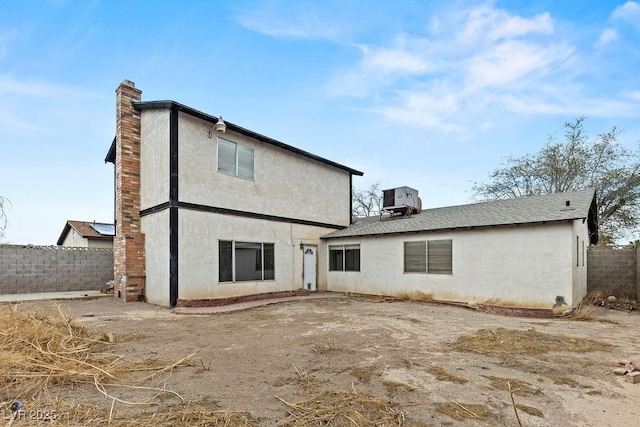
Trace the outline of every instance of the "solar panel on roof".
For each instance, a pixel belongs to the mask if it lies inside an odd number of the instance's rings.
[[[92,228],[102,235],[110,236],[114,236],[115,234],[115,226],[110,224],[91,224],[91,228]]]

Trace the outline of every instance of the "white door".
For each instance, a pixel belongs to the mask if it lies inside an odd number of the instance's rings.
[[[304,289],[312,291],[316,291],[316,256],[317,246],[310,246],[304,245],[303,274],[303,285]]]

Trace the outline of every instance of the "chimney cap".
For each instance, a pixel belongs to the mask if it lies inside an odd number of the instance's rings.
[[[135,84],[134,82],[127,79],[126,79],[122,81],[121,86],[128,86],[134,88],[135,88]]]

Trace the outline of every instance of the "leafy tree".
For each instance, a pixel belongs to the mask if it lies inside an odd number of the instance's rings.
[[[520,157],[504,157],[501,166],[489,174],[491,181],[484,183],[475,182],[472,188],[476,198],[486,200],[512,198],[592,188],[596,189],[599,216],[598,222],[602,244],[608,244],[636,230],[640,222],[640,150],[632,151],[617,144],[619,130],[615,127],[591,140],[583,129],[584,117],[579,117],[573,122],[565,122],[564,141],[558,141],[555,136],[549,136],[546,144],[540,151]]]
[[[374,215],[378,215],[380,213],[382,206],[382,195],[379,182],[371,185],[368,189],[362,190],[353,188],[352,193],[352,218],[362,218]]]
[[[7,219],[6,212],[10,207],[10,201],[4,197],[0,195],[0,238],[1,240],[4,236],[5,231],[7,224]]]

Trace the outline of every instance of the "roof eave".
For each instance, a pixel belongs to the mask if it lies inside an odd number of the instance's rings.
[[[351,168],[289,145],[258,133],[242,127],[225,120],[227,129],[275,146],[295,153],[322,163],[348,172],[353,175],[359,176],[363,176],[363,172]],[[218,118],[174,101],[166,100],[162,101],[146,101],[134,102],[133,105],[136,110],[177,108],[177,110],[214,124],[218,122]],[[113,160],[115,163],[115,141],[114,139],[113,150]]]
[[[64,241],[69,232],[71,227],[68,221],[67,222],[64,227],[62,232],[56,243],[59,247],[60,246],[64,243]]]
[[[105,162],[106,163],[110,163],[115,164],[116,158],[116,139],[115,136],[104,160]]]
[[[341,236],[333,236],[327,235],[319,237],[322,240],[352,238],[369,237],[395,235],[448,231],[469,230],[485,228],[490,228],[514,226],[529,225],[552,223],[558,223],[568,221],[582,220],[583,221],[587,219],[586,217],[578,217],[574,218],[569,218],[550,220],[546,220],[527,222],[491,224],[467,226],[441,227],[442,228],[408,230],[388,232],[369,233],[365,233]]]

